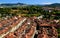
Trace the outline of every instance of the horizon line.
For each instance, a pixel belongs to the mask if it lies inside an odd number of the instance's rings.
[[[30,5],[44,5],[55,4],[53,3],[46,2],[46,3],[34,4],[29,4]],[[11,3],[0,3],[1,4],[16,4],[21,2],[19,2],[15,3],[15,2]],[[28,4],[28,3],[22,3],[24,4]]]

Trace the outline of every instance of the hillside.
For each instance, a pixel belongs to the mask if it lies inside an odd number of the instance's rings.
[[[30,4],[18,3],[4,3],[0,4],[0,6],[1,6],[5,7],[3,6],[7,7],[5,6],[12,6],[10,7],[14,6],[17,7],[15,6],[31,6],[33,4],[30,5]],[[42,5],[33,5],[36,6],[47,7],[60,7],[60,3],[55,3],[51,4],[47,5],[48,4]]]
[[[22,3],[2,3],[4,4],[0,4],[0,6],[8,6],[19,5],[26,5]]]
[[[60,3],[55,3],[48,5],[43,5],[46,7],[60,7]]]

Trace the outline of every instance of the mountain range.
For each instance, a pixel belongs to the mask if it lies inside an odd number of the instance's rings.
[[[25,6],[29,4],[19,3],[3,3],[5,4],[0,4],[0,6],[24,6],[25,4]],[[60,3],[55,3],[51,4],[47,5],[48,4],[44,5],[38,5],[36,6],[40,6],[51,7],[60,7]]]
[[[0,4],[0,6],[8,6],[19,5],[26,5],[22,3],[2,3],[4,4]]]
[[[60,3],[52,3],[54,4],[45,5],[43,6],[50,7],[60,7]]]

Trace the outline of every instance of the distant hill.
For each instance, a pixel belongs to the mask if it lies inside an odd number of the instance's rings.
[[[43,6],[47,7],[60,7],[60,3],[53,3],[55,4],[45,5]]]
[[[0,7],[12,7],[23,6],[30,6],[32,5],[21,3],[3,3],[5,4],[0,4]],[[60,7],[60,3],[53,3],[55,4],[43,5],[33,5],[36,6],[47,7]]]
[[[5,4],[0,4],[0,6],[8,6],[19,5],[26,5],[22,3],[3,3]]]
[[[27,4],[21,3],[2,3],[4,4],[0,4],[0,8],[3,7],[7,8],[12,7],[22,7],[27,6]]]

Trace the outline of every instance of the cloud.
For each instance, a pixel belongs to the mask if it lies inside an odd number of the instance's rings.
[[[49,2],[44,2],[46,3],[40,3],[43,4],[53,4]]]

